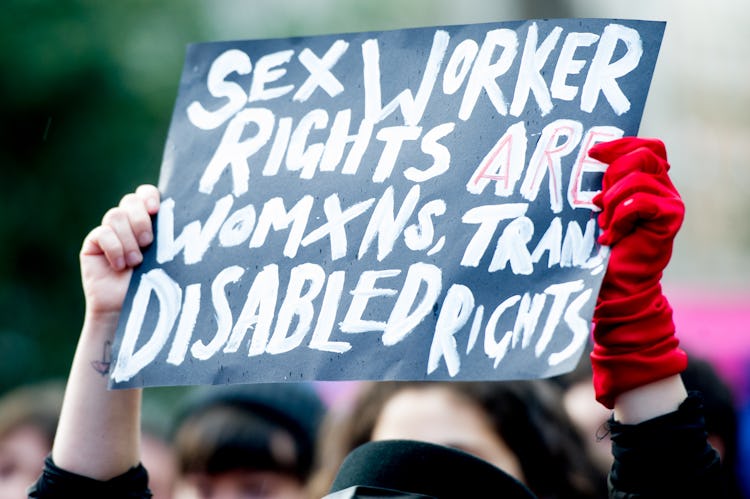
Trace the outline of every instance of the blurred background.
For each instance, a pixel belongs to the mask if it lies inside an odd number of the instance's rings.
[[[747,150],[750,137],[750,40],[746,28],[750,23],[750,5],[744,0],[720,0],[709,4],[676,0],[613,2],[589,0],[492,0],[388,0],[366,1],[328,0],[180,0],[107,2],[60,0],[5,0],[0,18],[0,203],[0,393],[32,380],[66,376],[84,312],[76,257],[84,235],[98,223],[104,211],[142,182],[155,183],[187,42],[295,36],[548,17],[598,17],[667,20],[667,28],[641,128],[641,135],[663,138],[670,153],[673,180],[686,200],[687,218],[664,282],[675,309],[675,316],[683,342],[693,353],[713,361],[734,389],[740,407],[750,400],[750,173]]]

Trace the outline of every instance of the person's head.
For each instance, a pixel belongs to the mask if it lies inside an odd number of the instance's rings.
[[[740,497],[739,486],[737,474],[738,458],[738,417],[736,405],[731,390],[710,362],[703,360],[691,355],[689,359],[687,368],[681,375],[687,390],[700,392],[703,399],[706,429],[709,443],[716,449],[722,459],[722,471],[726,497]]]
[[[506,499],[535,499],[533,493],[520,482],[492,464],[473,455],[454,448],[421,441],[407,440],[384,440],[369,442],[356,448],[347,456],[339,469],[328,494],[324,499],[374,499],[378,498],[425,499],[459,499],[491,496]]]
[[[368,441],[397,439],[420,440],[457,448],[477,456],[499,467],[524,483],[538,495],[545,497],[594,497],[597,485],[592,482],[593,473],[583,451],[582,442],[562,409],[558,390],[543,381],[516,381],[510,382],[384,382],[368,384],[344,420],[327,422],[326,431],[331,431],[321,443],[321,474],[317,488],[321,489],[326,471],[331,472],[348,452]]]
[[[613,412],[596,401],[594,387],[592,379],[593,372],[589,357],[593,347],[593,343],[589,343],[574,370],[549,380],[559,386],[563,394],[563,406],[581,435],[590,458],[598,470],[604,481],[611,468],[614,460],[612,453],[612,445],[607,428],[607,422]]]
[[[27,489],[38,477],[42,470],[45,458],[50,452],[56,429],[64,391],[63,383],[48,382],[35,385],[24,386],[9,392],[0,399],[0,497],[6,499],[25,498]]]
[[[736,469],[738,462],[737,446],[738,432],[737,410],[730,388],[716,370],[713,364],[688,352],[688,366],[681,376],[687,390],[700,392],[703,402],[705,423],[709,442],[718,452],[722,461],[722,471],[726,497],[740,497]],[[611,452],[611,442],[605,426],[612,413],[595,401],[592,377],[591,363],[585,361],[586,353],[576,369],[566,374],[553,378],[554,382],[562,388],[564,405],[572,420],[583,436],[592,460],[604,476],[611,469],[614,459]],[[591,345],[586,352],[590,352]]]
[[[299,499],[306,497],[305,488],[312,464],[317,430],[324,413],[324,405],[309,385],[295,384],[260,384],[256,385],[236,385],[202,390],[186,407],[177,418],[173,439],[180,475],[177,490],[177,498],[254,498]]]
[[[170,433],[174,418],[175,402],[181,399],[191,389],[184,387],[177,388],[171,387],[151,388],[143,392],[141,411],[141,431],[140,454],[141,462],[148,471],[148,486],[154,499],[169,499],[173,497],[177,476],[177,469],[176,456],[170,440]]]

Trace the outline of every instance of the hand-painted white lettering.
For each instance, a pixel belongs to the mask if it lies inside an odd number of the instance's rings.
[[[533,271],[533,266],[531,255],[527,249],[527,245],[534,233],[534,225],[531,219],[525,216],[521,216],[511,221],[504,229],[497,241],[495,251],[488,268],[488,272],[495,272],[499,270],[505,269],[506,265],[510,262],[512,272],[517,275],[530,275]]]
[[[238,197],[248,192],[250,177],[250,158],[271,143],[262,171],[263,176],[278,175],[283,161],[288,171],[300,171],[300,179],[309,180],[313,178],[317,170],[329,172],[335,171],[343,159],[346,146],[352,144],[340,172],[344,175],[355,175],[369,146],[374,129],[373,124],[366,120],[362,121],[356,134],[348,135],[351,122],[351,109],[338,111],[325,140],[308,143],[317,131],[323,132],[329,125],[328,111],[321,109],[313,109],[303,116],[296,125],[290,117],[281,117],[275,130],[276,119],[270,110],[259,108],[246,108],[238,113],[229,123],[217,148],[202,175],[199,185],[200,192],[210,195],[226,170],[230,170],[233,194]],[[422,127],[410,126],[384,127],[377,131],[376,138],[384,144],[372,176],[372,182],[382,183],[391,177],[400,154],[406,143],[420,140],[421,151],[427,156],[432,158],[432,164],[423,170],[409,165],[402,173],[406,178],[415,182],[424,182],[443,174],[450,169],[451,151],[439,141],[454,131],[456,123],[443,123],[434,127],[422,136]],[[246,129],[252,125],[256,129],[245,139]]]
[[[311,338],[309,346],[312,349],[337,353],[343,353],[353,348],[349,342],[341,341],[331,341],[330,338],[335,322],[337,313],[345,282],[345,271],[334,271],[328,278],[323,301],[320,307],[320,314]]]
[[[383,150],[372,177],[372,181],[376,183],[382,183],[390,177],[404,141],[413,141],[419,138],[421,134],[422,128],[414,126],[397,126],[393,127],[387,127],[380,129],[375,139],[385,142]]]
[[[279,288],[279,275],[278,264],[268,264],[256,276],[247,294],[241,311],[235,322],[230,336],[224,349],[227,354],[238,351],[248,331],[252,329],[252,336],[248,350],[248,356],[257,356],[265,352],[268,341],[276,307]]]
[[[442,273],[440,268],[434,265],[418,262],[410,266],[400,293],[393,308],[383,333],[382,341],[385,346],[393,346],[401,341],[422,322],[427,315],[432,311],[442,290]],[[415,306],[415,302],[423,282],[427,285],[420,302]]]
[[[309,75],[305,81],[299,88],[293,97],[293,101],[302,102],[307,100],[318,87],[325,91],[330,97],[335,97],[344,91],[344,87],[336,77],[332,74],[330,70],[339,60],[346,51],[349,45],[348,43],[342,40],[336,40],[321,59],[316,56],[310,49],[306,48],[302,50],[298,56],[299,60],[305,68],[309,71]]]
[[[595,242],[596,224],[594,218],[587,221],[584,233],[577,222],[570,220],[563,239],[561,218],[554,217],[532,251],[527,248],[535,229],[532,220],[527,217],[511,212],[504,216],[500,211],[477,216],[474,212],[475,208],[465,214],[463,223],[476,223],[481,225],[468,245],[462,260],[463,266],[478,266],[495,234],[499,220],[511,219],[497,239],[492,259],[488,267],[488,272],[504,270],[509,262],[514,275],[531,275],[534,271],[534,264],[540,262],[545,252],[549,252],[545,269],[556,265],[567,267],[592,268],[601,263],[601,259],[592,254],[597,247]]]
[[[392,186],[388,187],[376,205],[361,242],[357,258],[361,259],[366,254],[375,238],[377,237],[378,243],[377,260],[381,261],[392,251],[397,239],[404,229],[414,211],[419,200],[420,192],[419,184],[412,186],[399,209],[397,214],[394,214],[394,190]]]
[[[540,262],[545,252],[548,253],[547,263],[546,268],[550,268],[560,263],[562,242],[562,222],[560,217],[554,217],[543,235],[538,242],[531,254],[531,258],[534,263]]]
[[[365,92],[365,119],[374,123],[378,123],[400,108],[406,126],[416,126],[421,120],[434,87],[450,40],[450,35],[442,30],[436,30],[433,40],[432,46],[415,98],[410,89],[405,89],[386,105],[382,106],[379,44],[377,39],[366,40],[362,45],[362,52],[364,64],[363,80]]]
[[[324,210],[327,221],[321,226],[307,234],[301,241],[301,245],[305,247],[320,240],[325,236],[329,236],[331,251],[331,260],[335,261],[346,256],[348,249],[345,225],[368,210],[375,200],[374,198],[369,199],[358,203],[342,211],[338,194],[333,194],[325,199],[324,204]]]
[[[621,115],[630,109],[630,102],[617,83],[617,79],[633,71],[638,65],[643,54],[642,40],[637,30],[618,24],[610,24],[604,28],[583,87],[581,97],[581,110],[592,113],[597,104],[599,94],[603,93],[611,107],[617,115]],[[623,42],[627,51],[616,61],[611,61],[619,42]]]
[[[179,320],[172,345],[167,358],[167,362],[178,367],[184,360],[187,353],[192,336],[197,320],[200,309],[201,287],[200,283],[188,285],[185,290],[185,296],[183,301]]]
[[[550,93],[553,98],[566,101],[573,101],[578,93],[578,87],[568,85],[567,80],[568,75],[575,75],[579,74],[585,66],[587,61],[584,59],[574,59],[576,50],[580,47],[589,47],[599,39],[599,35],[591,33],[579,32],[572,32],[567,34],[563,43],[555,68],[550,86]]]
[[[267,143],[271,136],[274,126],[275,119],[273,114],[270,110],[262,108],[247,108],[236,114],[227,127],[219,145],[201,177],[199,184],[199,191],[205,194],[211,194],[215,185],[219,180],[223,172],[229,167],[232,174],[232,191],[235,196],[246,194],[248,187],[250,168],[248,164],[248,159]],[[257,125],[257,133],[246,139],[242,140],[246,127],[251,123]]]
[[[179,237],[174,238],[174,212],[175,202],[172,198],[162,201],[157,220],[156,244],[157,252],[157,262],[162,264],[173,260],[180,251],[184,250],[184,263],[188,265],[200,262],[225,221],[233,204],[233,199],[230,194],[217,201],[211,213],[203,226],[197,220],[189,223],[183,229]]]
[[[306,114],[300,121],[291,136],[288,147],[286,159],[286,166],[289,171],[301,171],[300,178],[305,179],[312,179],[324,150],[325,146],[322,142],[311,144],[306,144],[312,129],[321,130],[325,129],[328,123],[328,113],[324,110],[320,109],[316,109]]]
[[[541,44],[537,48],[538,34],[538,27],[536,22],[532,22],[528,29],[512,103],[510,107],[510,114],[514,116],[520,116],[526,106],[529,92],[533,92],[540,111],[540,116],[546,116],[553,108],[550,93],[541,72],[551,53],[555,47],[563,30],[558,26],[554,28]]]
[[[459,344],[463,341],[467,342],[465,351],[466,355],[471,353],[484,325],[484,335],[483,343],[485,355],[492,360],[495,369],[512,350],[526,350],[533,347],[536,356],[540,357],[548,347],[553,333],[566,335],[566,330],[558,328],[563,318],[571,338],[568,344],[558,352],[545,357],[549,366],[556,366],[575,355],[583,346],[588,334],[586,321],[581,318],[581,310],[590,302],[592,289],[585,289],[581,280],[547,286],[544,293],[513,295],[506,298],[494,308],[485,325],[484,322],[484,305],[475,305],[473,294],[469,288],[456,284],[451,286],[441,306],[431,345],[426,374],[432,374],[438,368],[441,359],[445,359],[446,367],[451,378],[459,374],[461,363]],[[498,331],[499,324],[508,324],[515,313],[515,321],[512,330]],[[467,336],[466,327],[472,314],[473,318]]]
[[[581,291],[584,287],[583,281],[579,280],[551,285],[545,289],[545,293],[554,297],[551,308],[549,312],[541,335],[535,346],[535,354],[538,359],[548,346],[568,304],[571,294]]]
[[[413,182],[424,182],[443,174],[449,170],[451,157],[449,149],[437,141],[453,132],[455,128],[455,123],[444,123],[433,128],[425,134],[421,142],[421,149],[424,153],[433,157],[434,161],[432,165],[425,170],[420,170],[414,167],[408,167],[404,172],[404,177]]]
[[[236,266],[231,266],[222,270],[216,277],[212,283],[211,288],[211,296],[217,324],[216,331],[211,341],[207,344],[200,339],[196,340],[192,345],[190,350],[193,357],[200,360],[206,360],[210,358],[220,350],[225,344],[229,338],[233,322],[231,310],[228,303],[225,289],[228,284],[237,282],[243,275],[245,271],[242,267]]]
[[[284,256],[291,258],[295,256],[299,248],[303,234],[307,224],[314,199],[311,195],[305,195],[288,212],[285,207],[283,198],[277,197],[269,199],[264,205],[249,244],[249,248],[259,248],[264,244],[271,228],[277,231],[288,228],[292,224],[283,252]]]
[[[227,76],[236,73],[240,75],[250,74],[252,67],[250,59],[245,52],[235,49],[230,49],[217,57],[212,63],[207,76],[207,89],[213,97],[230,99],[224,105],[217,109],[212,111],[207,110],[199,101],[193,101],[187,108],[187,117],[193,125],[204,130],[211,130],[220,126],[245,106],[247,99],[246,93],[238,83],[226,80]]]
[[[484,317],[484,305],[477,306],[475,315],[470,330],[469,339],[467,343],[466,354],[468,355],[473,349],[479,336]]]
[[[463,121],[469,120],[483,89],[494,107],[500,115],[507,116],[507,105],[503,93],[496,80],[508,71],[517,53],[518,47],[518,39],[515,31],[508,29],[498,29],[487,32],[472,68],[461,104],[458,116]],[[495,61],[491,63],[495,50],[499,46],[502,50],[500,57]]]
[[[355,288],[350,292],[353,297],[344,319],[339,325],[340,331],[348,333],[359,333],[373,331],[381,331],[385,329],[386,323],[383,321],[363,320],[363,316],[369,300],[375,298],[393,296],[397,294],[397,290],[389,288],[376,288],[375,285],[378,279],[398,276],[402,271],[398,269],[387,269],[389,270],[370,271],[366,271],[361,274]]]
[[[310,263],[306,263],[294,267],[291,272],[287,291],[278,313],[275,328],[266,348],[266,353],[277,354],[288,352],[299,346],[311,328],[315,311],[312,302],[318,295],[323,288],[326,278],[326,273],[320,265]],[[297,317],[296,329],[289,335],[289,330],[295,317]]]
[[[513,332],[512,343],[511,347],[516,348],[520,340],[521,348],[525,349],[530,346],[532,337],[538,326],[539,320],[543,311],[547,295],[543,293],[535,293],[532,299],[530,292],[525,292],[520,301]]]
[[[256,218],[256,213],[254,205],[250,204],[237,210],[228,216],[220,229],[218,237],[220,247],[232,247],[240,245],[250,237],[255,226]]]
[[[562,243],[560,265],[562,267],[568,267],[572,266],[583,267],[590,257],[595,244],[595,235],[597,225],[595,219],[590,219],[586,224],[585,233],[582,234],[580,226],[577,222],[571,220],[568,224],[565,237]]]
[[[461,261],[461,266],[474,267],[478,266],[490,243],[501,220],[516,218],[525,214],[528,208],[528,204],[524,203],[508,203],[510,204],[489,205],[479,206],[471,209],[463,215],[462,220],[463,224],[473,224],[478,225],[476,232],[467,246]]]
[[[420,251],[426,249],[432,244],[434,237],[434,229],[433,216],[440,216],[446,213],[446,204],[444,200],[440,199],[436,199],[428,202],[420,209],[417,215],[418,223],[405,228],[404,233],[404,240],[407,247],[413,251]]]
[[[154,269],[142,275],[134,296],[130,314],[126,323],[116,363],[111,376],[115,382],[123,382],[132,378],[143,368],[154,360],[168,340],[170,332],[179,314],[182,297],[182,291],[178,284],[161,269]],[[152,292],[159,303],[159,315],[150,338],[136,351]]]
[[[584,347],[589,335],[589,330],[587,321],[581,317],[581,310],[591,298],[592,293],[592,289],[587,289],[575,298],[567,308],[564,315],[564,319],[569,328],[573,332],[571,341],[564,349],[549,356],[548,363],[551,366],[555,366],[572,357]]]
[[[520,295],[514,295],[504,300],[500,305],[498,305],[491,315],[485,328],[484,345],[484,352],[489,358],[494,359],[494,368],[496,368],[508,352],[513,336],[513,331],[509,330],[503,333],[502,338],[497,342],[495,334],[500,317],[520,300]]]
[[[278,174],[288,148],[292,131],[293,121],[291,117],[284,117],[279,119],[277,128],[272,145],[265,164],[262,171],[262,176],[273,176]]]
[[[440,237],[435,245],[427,251],[426,255],[431,256],[438,253],[444,247],[447,240],[446,236],[444,235]]]
[[[453,284],[448,290],[442,304],[436,325],[428,360],[427,374],[431,374],[437,369],[440,359],[444,357],[449,376],[454,377],[460,370],[461,362],[455,335],[467,322],[471,316],[475,305],[473,293],[468,287],[458,284]]]
[[[351,120],[351,109],[346,109],[338,112],[330,129],[330,133],[320,163],[320,170],[328,172],[336,169],[343,157],[346,145],[351,143],[352,145],[341,171],[342,174],[351,175],[356,174],[364,154],[370,142],[374,127],[372,122],[363,119],[356,134],[349,135]]]
[[[460,89],[467,77],[479,50],[479,46],[475,40],[467,39],[459,43],[453,52],[446,66],[443,77],[442,90],[445,95],[453,95]]]
[[[248,102],[274,99],[282,96],[292,91],[295,85],[287,85],[279,87],[267,88],[268,84],[275,82],[282,78],[287,72],[286,68],[281,67],[289,62],[294,53],[294,50],[286,50],[262,56],[256,63],[256,64],[248,98]]]
[[[375,339],[348,334],[376,333],[386,349],[413,342],[429,319],[434,326],[426,368],[433,377],[444,363],[448,377],[459,376],[467,355],[497,367],[517,351],[527,350],[553,371],[581,351],[588,335],[588,322],[582,317],[595,297],[585,280],[556,281],[515,278],[490,298],[448,278],[442,258],[457,251],[461,267],[487,266],[486,272],[508,271],[524,277],[556,266],[590,269],[592,275],[603,273],[608,249],[596,245],[596,221],[577,222],[562,214],[564,206],[594,210],[592,189],[607,166],[587,156],[591,146],[623,135],[621,128],[594,125],[584,132],[583,124],[572,119],[534,120],[534,116],[562,115],[554,106],[564,101],[589,113],[606,101],[616,115],[627,113],[631,106],[624,77],[638,67],[644,50],[637,30],[611,23],[599,33],[564,32],[561,26],[530,22],[520,31],[493,28],[478,38],[454,40],[445,30],[435,30],[430,51],[386,83],[380,67],[391,66],[394,53],[379,51],[387,45],[374,38],[361,43],[361,62],[363,75],[339,71],[350,44],[339,38],[326,48],[285,50],[254,56],[233,48],[218,55],[208,69],[204,99],[187,102],[187,119],[205,136],[222,137],[199,178],[198,192],[217,198],[201,220],[177,220],[174,199],[163,201],[157,223],[156,261],[160,264],[171,262],[182,252],[185,265],[201,263],[210,248],[236,254],[244,247],[249,259],[271,250],[290,258],[311,258],[313,262],[271,263],[232,265],[194,284],[176,282],[162,270],[146,272],[138,282],[112,377],[124,382],[166,355],[167,369],[183,365],[189,350],[194,359],[224,362],[218,354],[268,358],[305,348],[340,355]],[[458,159],[449,148],[472,138],[459,126],[489,102],[491,113],[521,117],[489,139],[491,147],[479,164],[464,165],[483,156],[473,152]],[[444,184],[429,183],[458,167],[471,174],[464,188],[472,195],[483,195],[492,182],[495,196],[524,202],[471,203],[451,212],[441,193]],[[248,195],[252,175],[289,177],[289,172],[310,183],[310,190],[273,197],[233,205],[235,198]],[[347,174],[341,187],[348,189],[358,173],[368,188],[321,192],[312,186]],[[551,220],[542,223],[532,208],[545,181],[549,188]],[[285,103],[302,107],[277,117],[271,109],[254,107],[258,102],[284,98]],[[428,108],[439,77],[446,110],[456,118],[434,114]],[[357,109],[343,84],[361,89],[364,109]],[[460,216],[463,226],[455,234],[438,224]],[[338,109],[311,103],[347,94]],[[375,270],[373,262],[387,262],[399,253],[391,268]],[[428,257],[429,263],[410,261],[417,252]],[[474,277],[476,271],[463,268],[462,275]],[[562,170],[575,158],[570,174]],[[207,70],[199,62],[193,72]],[[382,195],[370,193],[380,184]]]

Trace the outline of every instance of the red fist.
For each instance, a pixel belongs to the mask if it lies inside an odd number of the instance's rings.
[[[591,356],[597,400],[612,409],[616,397],[623,392],[678,373],[685,369],[687,361],[685,353],[678,348],[671,308],[662,293],[660,282],[663,271],[671,257],[674,238],[681,225],[684,215],[684,204],[667,174],[669,169],[664,144],[658,140],[627,137],[610,142],[598,144],[590,150],[589,156],[610,165],[604,174],[602,190],[592,201],[602,210],[598,219],[602,232],[598,242],[611,247],[610,261],[600,291],[594,316],[594,348]]]

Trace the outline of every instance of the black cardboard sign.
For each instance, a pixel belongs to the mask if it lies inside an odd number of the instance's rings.
[[[664,28],[662,22],[565,19],[454,26],[284,39],[202,43],[189,46],[164,155],[160,184],[163,202],[155,222],[156,241],[133,276],[116,337],[111,382],[113,387],[316,380],[389,379],[481,380],[547,377],[573,369],[589,335],[593,308],[606,264],[607,248],[598,247],[593,197],[599,189],[604,165],[586,156],[593,144],[637,132]]]

